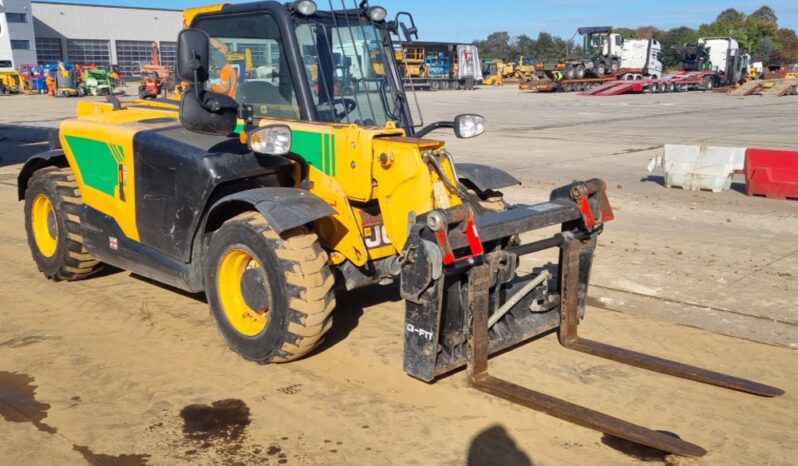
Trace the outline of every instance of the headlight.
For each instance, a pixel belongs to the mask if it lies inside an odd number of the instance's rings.
[[[296,11],[305,16],[309,16],[315,14],[317,10],[317,6],[314,0],[299,0],[294,3],[294,7]]]
[[[288,126],[282,125],[271,125],[254,130],[249,133],[248,141],[249,147],[253,152],[270,155],[284,155],[289,153],[291,149],[292,135],[291,130]]]
[[[456,117],[454,127],[455,135],[459,138],[471,138],[476,137],[485,132],[485,120],[483,116],[472,114],[464,114]]]
[[[375,6],[367,9],[367,16],[374,22],[381,22],[385,20],[387,16],[387,10],[384,8],[379,6]]]

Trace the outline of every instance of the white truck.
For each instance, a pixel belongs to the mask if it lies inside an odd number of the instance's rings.
[[[628,69],[641,70],[639,74],[655,79],[659,79],[664,74],[664,68],[662,48],[659,41],[652,39],[624,39],[621,55],[621,69]]]
[[[742,80],[745,76],[747,65],[744,53],[737,40],[729,37],[711,37],[707,38],[698,38],[698,44],[708,49],[709,69],[718,72],[719,82],[715,85],[729,85]]]

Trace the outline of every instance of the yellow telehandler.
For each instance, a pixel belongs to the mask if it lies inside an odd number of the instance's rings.
[[[394,36],[414,34],[403,22],[404,12],[389,20],[385,9],[362,1],[342,10],[321,11],[313,0],[300,0],[286,4],[271,1],[213,5],[184,11],[185,29],[178,35],[178,78],[187,85],[179,102],[155,98],[124,105],[111,95],[106,102],[79,102],[77,116],[60,124],[59,144],[27,161],[18,177],[19,197],[24,203],[28,240],[36,265],[50,280],[86,279],[106,263],[192,293],[205,292],[220,333],[233,350],[252,362],[286,362],[308,355],[331,327],[336,285],[342,293],[360,287],[395,281],[405,301],[404,371],[428,383],[463,366],[474,388],[578,424],[672,453],[699,456],[706,452],[697,445],[489,376],[488,356],[556,330],[563,346],[643,368],[763,396],[775,396],[784,392],[776,388],[584,339],[576,331],[585,310],[591,264],[599,235],[613,215],[602,180],[577,181],[554,190],[544,202],[508,206],[502,199],[500,190],[519,183],[511,174],[484,165],[457,163],[442,141],[429,137],[434,130],[449,129],[459,138],[474,138],[485,131],[485,119],[471,113],[422,126],[415,124],[395,56]],[[239,67],[235,89],[223,82],[234,64],[212,44],[221,44],[232,53],[251,50],[257,75]],[[524,274],[518,272],[519,257],[553,248],[560,249],[560,263]],[[560,233],[522,244],[520,234],[559,225]]]

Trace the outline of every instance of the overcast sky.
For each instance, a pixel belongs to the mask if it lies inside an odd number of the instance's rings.
[[[685,25],[692,27],[711,21],[724,9],[732,7],[749,14],[764,4],[771,6],[779,18],[780,26],[798,30],[798,0],[755,0],[675,0],[659,1],[567,0],[542,0],[536,1],[498,0],[372,0],[371,5],[382,5],[388,9],[391,16],[399,10],[413,12],[420,30],[420,40],[467,42],[485,37],[492,32],[507,30],[512,35],[527,34],[535,38],[540,31],[547,31],[569,39],[578,26],[617,26],[632,27],[651,25],[664,29]],[[178,8],[213,3],[213,1],[191,0],[81,0],[74,3],[105,4]],[[317,0],[320,9],[329,9],[330,3],[336,8],[341,8],[342,0]],[[356,0],[344,0],[349,7]]]

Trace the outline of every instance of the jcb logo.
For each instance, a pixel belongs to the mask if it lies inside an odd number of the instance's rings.
[[[384,225],[376,225],[365,228],[365,244],[368,249],[373,249],[392,244]]]

